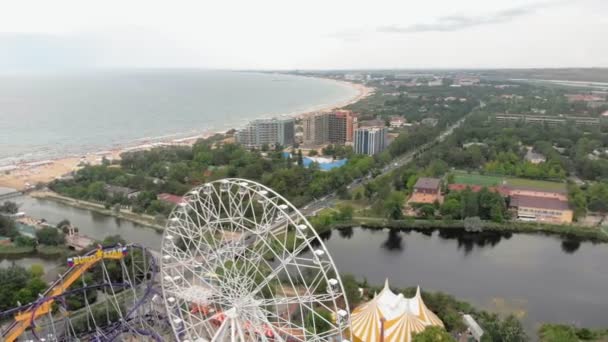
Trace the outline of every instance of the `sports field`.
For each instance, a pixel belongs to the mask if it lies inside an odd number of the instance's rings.
[[[458,171],[454,172],[454,183],[485,186],[510,185],[516,187],[525,187],[536,188],[551,191],[566,191],[566,187],[565,183],[536,180],[520,178],[516,178],[484,175],[473,173],[469,173]]]
[[[454,175],[454,183],[466,184],[471,185],[490,186],[494,186],[501,185],[503,180],[502,177],[482,175],[478,174],[471,173],[455,172]]]

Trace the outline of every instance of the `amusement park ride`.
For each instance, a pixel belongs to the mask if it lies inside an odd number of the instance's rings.
[[[68,260],[68,270],[33,302],[0,313],[2,341],[212,341],[348,341],[350,324],[349,309],[340,278],[330,255],[311,225],[301,213],[283,197],[263,185],[243,179],[224,179],[197,187],[184,196],[184,201],[174,209],[168,220],[159,253],[134,244],[123,246],[100,246],[83,256]],[[71,304],[75,298],[85,304],[76,310]]]

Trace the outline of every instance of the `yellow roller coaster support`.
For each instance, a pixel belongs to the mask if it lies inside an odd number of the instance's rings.
[[[75,282],[81,277],[83,273],[92,267],[98,262],[103,259],[121,259],[125,256],[122,252],[110,251],[104,251],[100,248],[94,255],[81,258],[87,261],[79,263],[68,270],[64,277],[63,281],[59,282],[48,291],[47,297],[54,297],[63,293]],[[5,342],[14,342],[31,324],[32,320],[50,312],[54,299],[51,299],[38,306],[19,313],[15,317],[16,325],[7,333]]]

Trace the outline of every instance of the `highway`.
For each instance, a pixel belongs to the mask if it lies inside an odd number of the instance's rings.
[[[411,162],[416,154],[423,152],[429,148],[434,144],[444,141],[456,129],[462,125],[468,115],[468,114],[462,118],[445,130],[434,139],[427,143],[392,160],[389,164],[382,168],[380,174],[375,177],[387,174]],[[321,210],[329,207],[333,207],[336,203],[337,196],[335,192],[315,200],[300,208],[300,211],[306,216],[313,216]],[[348,187],[349,191],[361,186],[376,178],[369,175],[366,177],[355,179]]]

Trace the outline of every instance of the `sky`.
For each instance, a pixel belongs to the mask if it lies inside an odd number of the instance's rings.
[[[0,72],[93,68],[131,68],[292,69],[475,68],[586,67],[608,67],[608,0],[390,0],[359,1],[325,0],[290,1],[286,0],[195,0],[156,1],[152,0],[105,0],[101,1],[65,0],[42,1],[21,0],[3,2],[0,6]]]

